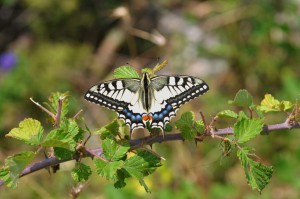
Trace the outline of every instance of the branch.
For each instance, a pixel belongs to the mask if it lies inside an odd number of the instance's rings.
[[[73,159],[58,160],[57,158],[53,157],[48,158],[39,162],[33,164],[26,167],[20,175],[19,177],[22,177],[29,174],[42,169],[65,162],[72,160],[78,160],[79,158],[88,157],[96,157],[101,156],[102,152],[102,148],[98,147],[100,148],[89,149],[85,150],[89,153],[83,155],[83,156],[77,155],[79,154],[74,155]],[[184,139],[179,132],[174,134],[168,134],[163,137],[162,135],[157,137],[149,136],[142,138],[131,140],[129,142],[131,146],[131,150],[137,149],[142,147],[141,143],[143,143],[147,145],[151,145],[155,143],[158,143],[170,141],[184,141]],[[300,124],[299,123],[291,124],[285,122],[283,123],[269,125],[265,125],[262,129],[262,132],[265,132],[267,134],[270,132],[289,129],[300,128]],[[233,135],[233,130],[232,126],[227,128],[219,129],[214,131],[214,135],[221,136],[229,135]],[[208,134],[203,134],[201,135],[206,136],[211,137],[210,133],[206,133]],[[0,182],[0,186],[4,184],[4,183],[1,179]]]

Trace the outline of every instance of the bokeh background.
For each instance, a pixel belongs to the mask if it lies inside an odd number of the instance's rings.
[[[51,127],[46,114],[28,100],[32,97],[39,102],[46,101],[51,92],[70,92],[71,114],[83,109],[83,115],[91,129],[95,129],[111,121],[116,115],[111,111],[98,107],[83,100],[83,95],[89,87],[100,81],[111,79],[113,70],[118,66],[130,65],[139,71],[145,67],[151,68],[166,59],[169,65],[158,74],[183,74],[196,76],[205,80],[210,86],[210,92],[196,100],[183,106],[177,114],[190,110],[196,111],[196,118],[200,118],[199,111],[203,111],[208,121],[220,110],[231,108],[227,103],[239,89],[245,88],[253,95],[256,103],[261,101],[265,93],[270,93],[279,99],[294,100],[299,97],[300,89],[300,2],[296,0],[238,0],[213,0],[209,1],[159,0],[155,1],[139,0],[120,1],[80,0],[51,1],[31,0],[0,0],[0,159],[1,163],[9,155],[30,148],[11,139],[5,139],[4,135],[26,117],[30,117],[41,120],[46,128]],[[300,130],[274,132],[268,136],[259,136],[250,145],[254,147],[262,163],[274,166],[274,174],[271,182],[261,194],[252,191],[246,182],[243,170],[233,151],[231,156],[223,158],[219,140],[207,139],[197,146],[192,142],[173,142],[154,145],[154,150],[166,158],[161,168],[153,175],[145,179],[153,193],[147,194],[136,180],[129,180],[125,189],[115,190],[112,184],[94,174],[85,187],[79,198],[241,198],[275,198],[279,199],[300,197]],[[58,173],[51,175],[45,170],[23,177],[17,190],[0,189],[0,198],[66,198],[74,185],[69,172],[73,167],[74,161],[62,165]],[[285,114],[270,114],[266,120],[269,124],[284,121]],[[219,121],[219,127],[233,125],[228,121]],[[99,139],[93,138],[90,144],[99,145]],[[83,161],[91,164],[90,160]]]

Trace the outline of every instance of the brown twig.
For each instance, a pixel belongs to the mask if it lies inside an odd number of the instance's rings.
[[[55,121],[54,126],[57,128],[59,128],[60,124],[60,118],[62,110],[63,103],[63,99],[64,101],[65,97],[60,97],[58,100],[58,105],[57,112],[55,116]]]
[[[41,105],[37,102],[35,102],[31,97],[30,99],[31,101],[40,108],[53,118],[53,120],[56,120],[56,118],[55,114],[54,114],[50,111]]]
[[[80,114],[82,113],[83,109],[80,109],[73,117],[73,119],[77,118],[79,115]]]
[[[149,152],[161,159],[163,160],[167,160],[165,158],[154,151],[144,146],[142,147],[141,148],[141,149]]]

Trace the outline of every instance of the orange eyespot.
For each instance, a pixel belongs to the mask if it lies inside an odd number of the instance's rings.
[[[142,120],[145,121],[152,120],[152,115],[144,115],[143,117],[142,115]]]
[[[143,115],[145,116],[142,116],[143,121],[148,121],[148,115]]]

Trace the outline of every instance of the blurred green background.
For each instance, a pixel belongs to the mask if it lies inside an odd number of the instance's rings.
[[[4,135],[26,117],[32,117],[40,120],[50,127],[46,114],[29,101],[30,97],[41,103],[47,99],[51,92],[62,92],[69,91],[73,114],[80,109],[84,110],[83,116],[93,130],[109,122],[116,114],[104,108],[97,107],[83,100],[83,95],[88,88],[98,82],[112,78],[112,72],[116,67],[128,64],[139,71],[144,67],[152,67],[167,58],[169,65],[158,74],[183,74],[196,76],[204,79],[210,86],[211,92],[185,105],[179,110],[178,115],[185,111],[192,110],[196,112],[196,117],[200,119],[199,110],[203,111],[208,121],[219,111],[230,108],[227,103],[239,89],[245,88],[254,96],[256,104],[261,101],[265,93],[270,93],[279,99],[294,100],[299,97],[300,89],[300,2],[295,0],[282,1],[276,0],[205,1],[163,0],[152,1],[142,0],[121,1],[79,0],[52,1],[30,0],[0,0],[0,163],[8,156],[29,147],[10,139],[4,139]],[[247,183],[242,169],[234,153],[229,157],[222,157],[220,144],[218,140],[207,139],[197,146],[192,142],[175,142],[156,144],[153,149],[167,159],[154,175],[145,178],[153,194],[147,194],[136,180],[127,181],[128,187],[116,191],[112,184],[94,175],[84,188],[79,198],[223,198],[300,198],[300,137],[299,130],[272,133],[268,136],[259,136],[250,145],[254,146],[261,162],[274,166],[274,174],[271,182],[261,194],[251,190]],[[75,162],[69,162],[62,165],[60,171],[52,176],[45,170],[24,177],[16,190],[0,188],[0,198],[67,198],[74,183],[69,174]],[[282,122],[285,115],[275,114],[266,118],[269,123]],[[91,147],[99,144],[99,139],[93,138],[90,142]],[[233,124],[220,121],[220,127],[228,126]]]

